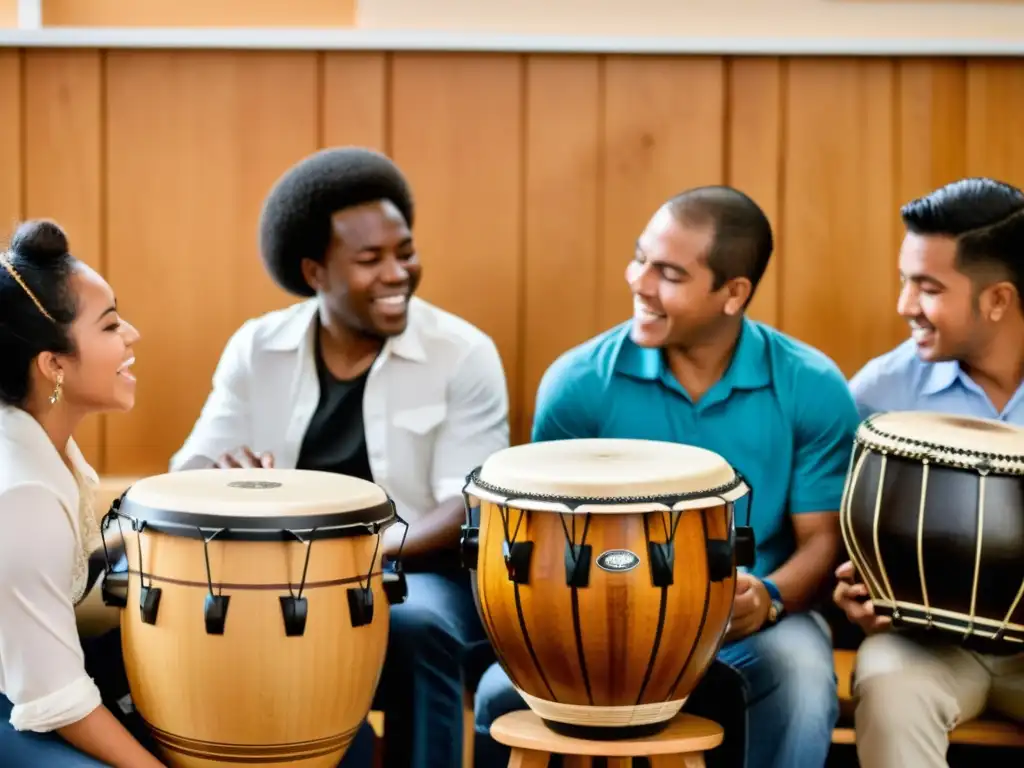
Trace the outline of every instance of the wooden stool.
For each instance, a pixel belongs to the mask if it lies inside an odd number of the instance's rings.
[[[718,724],[706,719],[686,714],[678,714],[665,730],[658,734],[638,739],[606,741],[581,739],[559,735],[547,727],[532,710],[521,710],[498,717],[490,727],[490,734],[496,741],[512,748],[508,768],[546,768],[551,754],[563,754],[565,768],[590,768],[593,757],[606,757],[610,768],[630,768],[633,757],[649,757],[652,768],[705,768],[703,753],[718,746],[723,740],[723,729]]]

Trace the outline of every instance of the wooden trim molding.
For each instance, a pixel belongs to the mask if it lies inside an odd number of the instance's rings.
[[[769,37],[663,37],[643,36],[514,34],[417,30],[256,28],[45,27],[38,29],[0,29],[0,48],[159,49],[179,49],[368,51],[589,53],[655,55],[852,56],[873,57],[905,56],[1024,57],[1024,40],[996,40],[985,38],[841,38],[820,39]]]

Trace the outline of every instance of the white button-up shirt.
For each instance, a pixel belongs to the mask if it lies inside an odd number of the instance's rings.
[[[401,335],[389,338],[371,367],[365,387],[363,410],[366,445],[373,479],[393,498],[400,514],[409,523],[462,492],[467,474],[494,452],[509,446],[508,391],[501,359],[492,339],[468,322],[415,297],[410,301],[408,326]],[[271,452],[277,468],[295,468],[305,434],[321,396],[314,357],[317,301],[312,299],[247,321],[229,340],[214,374],[212,390],[189,437],[170,462],[171,471],[188,469],[244,445],[257,452]],[[394,524],[385,535],[389,541],[404,534],[404,526]]]
[[[0,691],[14,704],[10,720],[15,729],[44,732],[56,730],[83,719],[102,703],[98,688],[86,672],[73,601],[85,586],[84,553],[88,548],[82,519],[81,494],[92,490],[80,486],[40,424],[31,416],[18,408],[0,405],[0,617]],[[71,440],[67,447],[68,456],[84,484],[94,485],[98,479]],[[93,514],[87,502],[84,514]]]

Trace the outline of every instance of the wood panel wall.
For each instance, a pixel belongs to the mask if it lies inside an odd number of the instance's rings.
[[[515,440],[527,438],[537,380],[556,355],[630,314],[623,273],[637,235],[664,198],[690,185],[728,181],[759,199],[774,223],[779,246],[751,314],[826,351],[849,374],[906,336],[895,311],[900,203],[965,174],[989,174],[1024,185],[1024,63],[1012,60],[663,57],[498,54],[9,50],[0,52],[0,164],[0,213],[6,226],[28,216],[53,216],[68,229],[74,252],[109,276],[125,314],[144,334],[138,349],[138,403],[133,413],[93,419],[79,436],[95,466],[107,473],[159,473],[187,434],[207,394],[213,369],[227,338],[247,317],[291,303],[266,277],[256,251],[257,211],[270,184],[288,165],[320,147],[354,142],[388,151],[409,174],[419,199],[417,237],[426,272],[421,295],[477,324],[496,339],[508,370]]]

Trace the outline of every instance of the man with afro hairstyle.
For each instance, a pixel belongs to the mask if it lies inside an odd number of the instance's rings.
[[[386,156],[364,148],[348,147],[321,150],[295,164],[273,186],[263,208],[259,229],[262,258],[275,283],[304,301],[245,322],[229,341],[214,374],[212,390],[189,437],[171,462],[171,470],[259,466],[330,471],[368,479],[386,489],[409,527],[395,524],[384,535],[385,557],[401,556],[409,590],[405,602],[391,607],[389,647],[374,706],[387,714],[386,767],[449,768],[462,764],[462,662],[466,649],[489,645],[472,598],[469,576],[457,563],[459,528],[464,516],[462,491],[467,473],[509,442],[507,385],[501,360],[493,340],[471,324],[414,296],[422,273],[412,234],[415,206],[403,173]]]

